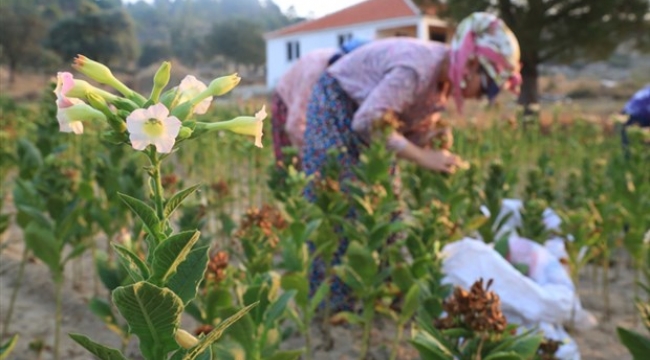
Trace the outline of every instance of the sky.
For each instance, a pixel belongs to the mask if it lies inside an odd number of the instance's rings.
[[[342,9],[361,2],[365,0],[273,0],[280,8],[284,13],[293,5],[298,16],[314,18],[312,17],[321,17],[328,14]],[[123,0],[127,3],[136,2],[140,0]],[[152,0],[143,0],[149,2]]]

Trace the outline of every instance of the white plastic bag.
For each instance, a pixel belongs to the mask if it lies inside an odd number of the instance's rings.
[[[529,267],[529,276],[525,276],[489,245],[480,240],[468,238],[446,245],[443,249],[443,271],[445,275],[443,282],[468,289],[479,278],[494,280],[491,290],[498,294],[501,300],[502,310],[509,323],[519,324],[524,328],[536,327],[543,331],[545,337],[563,342],[558,355],[559,359],[574,360],[581,359],[577,345],[563,329],[562,324],[572,323],[577,329],[586,329],[596,325],[595,317],[582,308],[574,287],[568,275],[559,260],[543,246],[530,240],[521,238],[514,233],[509,237],[510,259],[513,263],[523,263]]]

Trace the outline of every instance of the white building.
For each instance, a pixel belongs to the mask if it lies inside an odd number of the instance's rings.
[[[337,47],[349,38],[355,38],[371,40],[395,36],[407,36],[438,41],[446,42],[450,35],[448,24],[436,16],[435,8],[421,9],[410,0],[368,0],[317,19],[309,20],[302,22],[265,34],[266,44],[266,84],[269,89],[273,88],[279,79],[301,55],[320,48]]]

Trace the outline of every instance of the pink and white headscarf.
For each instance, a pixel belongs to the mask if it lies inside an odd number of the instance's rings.
[[[521,82],[520,67],[520,49],[516,37],[503,21],[494,15],[483,12],[476,12],[461,21],[458,26],[450,45],[450,60],[449,75],[452,82],[452,94],[459,110],[462,110],[463,100],[461,92],[465,85],[466,65],[470,59],[476,58],[499,87],[518,93]]]

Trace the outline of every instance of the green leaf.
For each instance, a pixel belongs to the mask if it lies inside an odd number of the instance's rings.
[[[499,352],[493,353],[484,358],[484,360],[518,360],[527,359],[531,357],[525,357],[513,351],[509,351],[511,352]]]
[[[206,351],[197,356],[196,360],[212,360],[213,358],[213,352],[212,347],[208,347]],[[185,349],[181,349],[177,351],[176,351],[169,360],[182,360],[188,354],[190,350]]]
[[[632,355],[634,360],[645,360],[650,352],[650,339],[636,332],[632,331],[619,327],[617,327],[617,335],[621,341]]]
[[[129,274],[132,278],[134,282],[142,281],[150,277],[150,272],[148,266],[134,253],[130,250],[124,246],[116,243],[111,243],[111,245],[116,252],[119,256],[122,263]]]
[[[53,277],[57,278],[62,271],[61,263],[61,245],[50,228],[45,227],[39,222],[30,222],[24,232],[24,237],[27,245],[32,252],[49,267]]]
[[[405,296],[404,304],[400,316],[399,323],[404,324],[410,320],[410,319],[416,311],[419,305],[420,288],[418,284],[413,284]]]
[[[158,287],[145,281],[118,288],[112,294],[113,301],[128,324],[131,332],[137,335],[140,341],[140,348],[146,359],[165,359],[169,351],[179,348],[174,338],[174,334],[179,325],[183,306],[181,299],[168,289]]]
[[[343,311],[338,313],[337,316],[346,321],[350,324],[353,325],[357,325],[364,324],[364,320],[362,316],[352,312],[347,311]]]
[[[302,308],[306,307],[308,302],[309,290],[309,285],[308,281],[306,277],[298,273],[288,273],[283,275],[281,279],[281,286],[285,291],[292,290],[296,290],[295,300],[296,304]]]
[[[163,241],[154,251],[154,258],[152,266],[153,273],[149,281],[155,284],[165,286],[170,278],[176,273],[180,264],[184,262],[194,246],[199,239],[200,232],[195,230],[180,233],[172,236]]]
[[[276,352],[271,356],[265,359],[268,360],[296,360],[300,358],[304,351],[302,350],[291,350],[289,351],[280,351]]]
[[[312,314],[314,313],[316,309],[323,300],[328,294],[330,289],[329,282],[325,281],[324,281],[315,292],[312,298],[311,299],[309,307],[309,313]]]
[[[360,276],[357,272],[348,265],[340,265],[334,267],[334,272],[344,283],[355,291],[362,292],[366,290],[364,284],[364,278]]]
[[[116,349],[111,348],[97,343],[91,340],[87,337],[83,335],[79,334],[72,333],[68,335],[76,342],[93,354],[103,360],[128,360],[121,352]]]
[[[165,219],[169,219],[171,215],[180,205],[184,199],[196,191],[202,184],[197,184],[185,189],[180,191],[172,196],[166,203],[164,207],[163,214]]]
[[[179,296],[186,305],[195,298],[199,286],[204,276],[207,266],[209,260],[208,255],[209,245],[205,245],[194,247],[187,256],[185,261],[178,266],[175,273],[168,279],[166,286]]]
[[[117,267],[115,263],[109,261],[108,256],[105,252],[101,251],[97,251],[95,255],[95,263],[97,270],[98,275],[100,279],[106,288],[111,291],[124,284],[126,273],[121,273],[120,268]]]
[[[403,292],[407,292],[411,287],[414,281],[411,273],[409,268],[405,264],[401,263],[396,263],[392,268],[391,274],[391,278],[394,284]]]
[[[138,199],[132,197],[118,192],[117,194],[124,203],[142,220],[146,229],[148,233],[152,235],[160,241],[160,220],[156,214],[156,211],[148,205],[142,201]]]
[[[278,299],[272,303],[268,309],[265,314],[265,327],[268,329],[272,328],[274,323],[284,312],[290,299],[296,294],[297,290],[289,290],[281,295]]]
[[[90,300],[89,306],[90,310],[104,322],[110,330],[120,335],[123,335],[123,331],[117,321],[109,304],[105,300],[95,297]]]
[[[223,334],[225,330],[244,316],[254,307],[258,305],[258,303],[254,303],[242,309],[232,316],[218,324],[213,330],[194,347],[190,350],[188,354],[182,360],[195,360],[202,353],[213,343],[219,339]]]
[[[19,173],[21,178],[31,178],[43,164],[43,158],[38,148],[31,142],[23,137],[17,139],[17,151],[18,157]]]
[[[7,358],[13,350],[16,344],[19,337],[19,335],[18,334],[14,334],[6,343],[1,345],[0,348],[0,360],[6,360]]]

